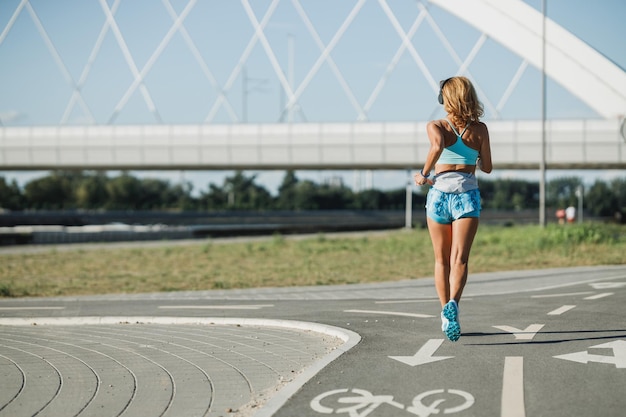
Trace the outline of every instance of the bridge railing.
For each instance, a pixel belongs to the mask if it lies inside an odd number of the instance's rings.
[[[556,168],[614,169],[626,167],[626,146],[619,133],[620,124],[618,120],[551,120],[546,122],[546,132],[545,136],[546,150],[546,163],[549,168]],[[498,121],[489,124],[494,164],[511,168],[537,168],[541,157],[542,139],[542,121]]]
[[[425,122],[407,123],[323,123],[199,125],[117,125],[0,127],[0,171],[17,170],[88,169],[171,170],[263,169],[409,169],[423,164],[429,147]],[[617,169],[626,168],[626,146],[619,133],[619,120],[551,120],[546,123],[546,164],[550,168]],[[498,168],[521,169],[536,169],[540,163],[542,143],[542,121],[489,121],[494,166]]]

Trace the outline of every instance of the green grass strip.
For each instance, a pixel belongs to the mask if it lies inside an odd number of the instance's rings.
[[[305,237],[284,237],[279,235],[249,241],[201,240],[188,245],[165,242],[159,247],[120,248],[115,245],[87,249],[78,246],[75,250],[50,250],[38,253],[0,254],[0,297],[32,297],[155,292],[364,283],[431,277],[433,272],[433,255],[428,231],[423,229],[337,235],[312,235]],[[551,225],[543,229],[538,226],[518,226],[508,227],[481,225],[470,256],[470,273],[580,266],[622,264],[626,262],[626,226],[591,224]]]

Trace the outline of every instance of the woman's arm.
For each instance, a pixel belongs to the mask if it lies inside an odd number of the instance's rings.
[[[440,125],[433,121],[430,121],[427,126],[427,132],[430,144],[429,152],[428,152],[423,169],[424,173],[428,173],[432,171],[435,167],[435,165],[445,147],[445,143],[443,134],[443,130]]]
[[[481,145],[479,153],[479,158],[477,162],[477,165],[480,170],[486,173],[490,173],[493,169],[492,162],[489,133],[486,125],[483,124],[485,131],[481,138]]]
[[[430,144],[430,147],[422,170],[414,175],[414,180],[416,185],[433,184],[432,180],[426,178],[422,176],[422,171],[424,175],[429,175],[434,168],[437,161],[445,146],[442,128],[434,121],[430,121],[427,126],[427,132]]]

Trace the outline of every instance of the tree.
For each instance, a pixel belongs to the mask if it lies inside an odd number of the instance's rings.
[[[579,187],[582,187],[582,180],[577,177],[566,177],[564,178],[559,178],[549,181],[546,188],[546,201],[547,205],[557,208],[564,208],[570,206],[575,206],[577,203],[577,197],[576,192]]]
[[[232,177],[225,177],[223,189],[228,194],[228,208],[240,210],[258,210],[271,208],[272,198],[269,192],[264,188],[255,184],[256,174],[246,178],[242,171],[236,171]]]
[[[108,180],[104,172],[98,172],[93,174],[83,176],[75,191],[75,200],[78,208],[89,209],[101,209],[105,207],[109,199],[106,185]]]
[[[192,183],[187,181],[183,183],[175,185],[174,187],[170,187],[169,193],[170,195],[170,208],[177,208],[181,210],[194,210],[198,208],[198,201],[192,195],[193,186]]]
[[[386,192],[386,205],[381,209],[394,210],[404,210],[406,205],[406,189],[401,188]],[[412,207],[415,208],[423,209],[425,206],[427,192],[421,193],[412,193]],[[420,191],[425,191],[424,189]]]
[[[114,210],[139,209],[141,205],[141,184],[139,180],[131,176],[126,171],[119,176],[107,182],[106,187],[109,198],[105,208]]]
[[[622,213],[626,214],[626,178],[616,178],[611,181],[610,185],[613,192],[617,200],[617,207]]]
[[[169,207],[177,202],[177,196],[173,195],[172,191],[168,182],[163,180],[150,178],[145,178],[140,180],[139,185],[139,191],[136,197],[136,201],[134,205],[136,209],[144,210],[159,209]]]
[[[276,208],[283,210],[296,210],[302,208],[297,206],[296,201],[297,188],[299,181],[295,174],[294,170],[287,170],[285,175],[278,189],[278,195],[276,203]]]
[[[299,210],[315,210],[319,209],[317,198],[318,188],[317,184],[309,180],[298,182],[295,188],[294,193],[294,206]]]
[[[483,208],[503,210],[519,210],[538,207],[538,196],[539,194],[538,183],[533,183],[522,180],[517,180],[505,179],[494,181],[485,180],[481,181],[481,196],[483,200]]]
[[[605,182],[597,180],[590,188],[586,195],[586,203],[587,210],[595,216],[599,216],[603,217],[614,216],[619,209],[618,199],[607,184]]]
[[[0,208],[13,210],[28,209],[50,209],[55,210],[76,209],[141,210],[170,209],[197,210],[338,210],[345,209],[368,210],[403,210],[406,202],[406,192],[405,188],[385,191],[369,190],[355,193],[339,181],[318,184],[308,180],[300,181],[293,170],[287,170],[278,190],[278,196],[274,199],[267,190],[256,183],[256,175],[248,175],[238,170],[231,176],[225,178],[222,187],[212,184],[196,198],[191,195],[193,187],[189,182],[172,185],[167,181],[151,178],[138,179],[125,172],[114,178],[107,177],[105,172],[91,171],[58,171],[27,183],[23,190],[14,182],[10,184],[0,176]],[[522,180],[506,179],[494,180],[482,179],[480,183],[484,209],[517,210],[538,208],[539,183]],[[607,183],[599,180],[585,192],[585,208],[591,215],[609,217],[626,214],[626,178],[619,178]],[[547,185],[547,206],[555,208],[578,204],[576,191],[583,182],[579,177],[553,179]],[[425,193],[413,193],[413,209],[423,208],[425,201]]]
[[[199,199],[199,204],[200,208],[207,210],[221,210],[227,208],[228,197],[227,193],[221,188],[213,184],[209,184],[209,188],[208,192],[201,192]]]
[[[77,208],[74,190],[82,176],[82,172],[62,171],[54,171],[52,175],[34,180],[26,184],[24,192],[25,197],[28,207],[36,209],[73,209]]]
[[[23,208],[25,203],[24,198],[20,189],[16,181],[14,179],[10,184],[6,182],[5,177],[0,177],[0,212],[2,209],[15,210],[19,210]]]
[[[353,200],[353,193],[349,188],[342,186],[336,186],[325,184],[318,188],[318,192],[316,198],[319,209],[324,210],[337,210],[349,208]]]
[[[353,208],[359,210],[373,210],[386,209],[388,205],[387,193],[383,192],[379,190],[369,189],[371,190],[365,190],[354,195],[354,199]]]

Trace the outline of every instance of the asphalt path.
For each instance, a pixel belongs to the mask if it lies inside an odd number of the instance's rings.
[[[532,417],[623,416],[626,409],[626,265],[521,271],[471,275],[460,308],[462,336],[458,342],[447,341],[440,329],[439,308],[431,278],[376,284],[188,292],[84,297],[0,300],[0,416],[172,415],[311,417],[330,415],[356,417],[453,415],[457,416]],[[62,408],[60,398],[77,405],[74,409]],[[238,378],[247,381],[237,386]]]

